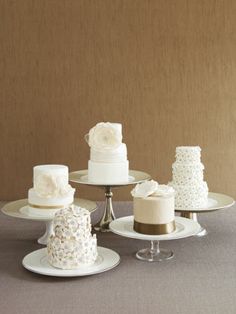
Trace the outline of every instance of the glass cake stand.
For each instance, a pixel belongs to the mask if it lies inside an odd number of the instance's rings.
[[[136,257],[141,260],[151,262],[156,262],[166,260],[173,258],[174,254],[172,251],[160,248],[160,241],[181,239],[192,236],[198,233],[201,227],[198,223],[192,220],[186,218],[175,216],[176,230],[173,232],[168,234],[156,235],[150,235],[142,234],[137,232],[133,230],[134,216],[127,216],[115,220],[110,224],[110,228],[112,232],[121,236],[129,238],[141,240],[150,241],[150,246],[151,247],[139,250],[136,254]]]
[[[11,202],[10,202],[3,206],[1,210],[5,214],[12,217],[36,221],[40,221],[45,222],[45,225],[46,229],[44,235],[40,237],[37,241],[39,244],[46,245],[48,240],[48,239],[52,233],[53,229],[52,224],[53,215],[35,215],[29,212],[28,209],[28,199],[23,199]],[[74,204],[81,207],[86,208],[90,213],[94,212],[97,208],[97,206],[95,202],[89,200],[77,198],[74,199]]]
[[[196,222],[198,222],[197,215],[200,213],[205,213],[228,208],[234,205],[235,202],[233,198],[229,196],[223,194],[217,193],[209,192],[207,205],[203,208],[193,209],[181,209],[175,208],[175,211],[181,213],[180,216],[183,217],[191,219]],[[208,233],[206,229],[202,227],[201,227],[200,231],[196,234],[196,236],[201,237],[206,236]]]
[[[88,179],[88,170],[81,170],[79,171],[71,172],[69,176],[70,181],[75,183],[98,187],[98,188],[102,188],[105,192],[105,206],[103,215],[99,222],[93,227],[97,231],[106,232],[110,232],[109,226],[110,222],[111,222],[115,219],[115,215],[113,210],[112,201],[112,195],[113,197],[112,189],[124,186],[132,185],[140,183],[145,181],[151,179],[150,175],[144,172],[135,170],[129,170],[129,179],[127,182],[123,182],[115,184],[107,184],[90,182]]]

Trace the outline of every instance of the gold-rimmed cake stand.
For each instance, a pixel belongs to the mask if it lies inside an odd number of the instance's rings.
[[[16,218],[31,220],[36,221],[40,221],[45,222],[46,228],[44,235],[40,237],[37,241],[39,244],[46,245],[48,240],[48,239],[52,233],[53,229],[52,224],[53,215],[46,215],[44,212],[44,215],[38,215],[30,213],[27,209],[28,201],[28,199],[22,199],[16,201],[10,202],[3,206],[1,210],[3,213],[9,216]],[[97,204],[94,202],[89,200],[77,198],[75,198],[74,201],[74,205],[76,205],[87,209],[90,213],[94,212],[97,208]]]
[[[140,183],[151,179],[151,176],[147,173],[141,171],[133,170],[129,170],[129,178],[127,182],[120,182],[115,184],[95,183],[88,180],[88,170],[81,170],[79,171],[71,172],[68,179],[72,182],[85,185],[97,187],[103,189],[105,192],[105,205],[104,212],[102,217],[98,223],[93,226],[96,231],[106,232],[110,232],[109,226],[110,222],[115,219],[115,215],[113,210],[112,201],[112,195],[113,197],[112,189]]]
[[[217,193],[209,192],[208,195],[208,200],[207,205],[203,208],[187,209],[183,209],[175,208],[175,212],[180,212],[180,216],[183,217],[191,219],[197,222],[198,222],[198,220],[197,215],[201,213],[205,213],[228,208],[233,206],[235,202],[233,198],[227,195],[221,194],[222,193]],[[206,229],[202,227],[201,226],[201,230],[196,234],[196,236],[201,237],[206,236],[208,233]]]

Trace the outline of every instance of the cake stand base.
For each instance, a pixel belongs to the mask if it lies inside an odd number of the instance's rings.
[[[192,219],[193,221],[198,222],[197,215],[197,213],[189,212],[181,212],[181,217],[188,218],[188,219]],[[201,226],[201,228],[199,232],[194,236],[198,237],[203,237],[207,235],[208,233],[206,229]]]
[[[105,207],[103,215],[99,222],[97,222],[94,226],[94,230],[102,232],[110,232],[109,225],[113,220],[115,220],[115,215],[113,209],[112,202],[112,198],[113,194],[111,190],[111,186],[106,186],[105,189]]]
[[[46,230],[43,236],[38,239],[37,241],[38,243],[43,245],[47,245],[48,241],[48,240],[50,236],[53,232],[53,227],[52,220],[50,221],[46,221]]]
[[[143,249],[139,251],[136,253],[136,257],[140,260],[151,262],[158,262],[170,259],[174,257],[174,256],[173,252],[165,249],[160,249],[159,241],[151,241],[151,247],[149,248]]]

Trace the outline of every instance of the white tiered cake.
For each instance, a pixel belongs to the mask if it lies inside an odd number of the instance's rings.
[[[88,163],[88,178],[90,182],[101,184],[113,184],[126,182],[128,181],[129,167],[129,162],[127,159],[127,149],[126,144],[122,143],[122,125],[118,123],[104,123],[102,122],[93,127],[86,136],[86,139],[90,147],[90,159]]]
[[[53,215],[59,210],[73,203],[75,190],[68,183],[68,167],[63,165],[40,165],[33,168],[33,188],[29,189],[28,194],[28,204],[29,212],[34,214],[43,215]]]
[[[208,194],[208,188],[207,184],[204,180],[203,172],[204,170],[204,166],[201,162],[201,148],[197,146],[181,146],[176,148],[176,160],[172,166],[172,182],[168,183],[176,190],[175,203],[176,208],[181,209],[189,209],[200,208],[206,206],[207,202]]]
[[[53,222],[53,230],[54,234],[50,236],[47,246],[48,260],[52,266],[63,269],[76,269],[82,266],[94,264],[97,258],[97,242],[96,235],[91,236],[91,224],[90,213],[85,209],[72,205],[67,208],[61,210],[56,213]]]

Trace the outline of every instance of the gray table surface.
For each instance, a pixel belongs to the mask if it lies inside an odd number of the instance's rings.
[[[48,277],[34,274],[24,269],[21,264],[23,257],[32,251],[43,247],[37,244],[36,239],[44,232],[44,224],[40,222],[34,222],[8,217],[1,213],[0,220],[0,313],[42,314],[47,313],[63,314],[84,313],[155,313],[171,314],[175,313],[186,314],[196,313],[213,314],[221,314],[236,313],[236,219],[235,212],[236,207],[216,212],[201,214],[199,221],[209,230],[209,235],[204,238],[193,237],[179,240],[164,242],[161,245],[174,251],[175,255],[174,259],[159,263],[150,263],[139,261],[133,256],[136,251],[148,245],[148,242],[124,238],[111,233],[98,233],[98,245],[113,249],[121,255],[121,264],[115,269],[98,275],[71,279]],[[118,202],[113,205],[117,216],[124,216],[131,213],[131,203],[125,202]],[[94,222],[101,214],[101,202],[99,208],[92,216]]]

